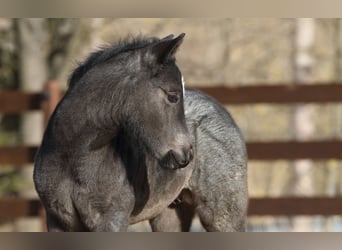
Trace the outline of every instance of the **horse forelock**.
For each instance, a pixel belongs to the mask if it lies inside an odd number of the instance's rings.
[[[87,57],[85,61],[79,64],[70,76],[69,81],[69,87],[73,87],[90,69],[97,65],[105,62],[118,55],[122,53],[139,49],[146,47],[161,40],[154,37],[148,38],[141,36],[137,36],[135,37],[131,36],[127,36],[127,37],[110,46],[102,46],[96,51],[92,53]]]

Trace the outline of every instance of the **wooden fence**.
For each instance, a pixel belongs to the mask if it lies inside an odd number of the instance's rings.
[[[294,84],[270,86],[263,85],[243,87],[211,87],[199,89],[214,97],[221,103],[235,105],[263,103],[280,104],[313,103],[331,103],[342,102],[342,84],[335,83],[323,84],[318,83],[311,85]],[[313,159],[342,159],[342,141],[336,140],[327,140],[323,141],[313,141],[303,142],[293,141],[283,142],[279,141],[267,142],[247,142],[248,155],[250,160],[275,160],[280,159],[291,160],[308,158]],[[277,216],[282,215],[286,216],[299,215],[342,215],[342,197],[311,197],[252,198],[250,200],[248,213],[250,216],[257,215],[272,215]],[[0,113],[21,113],[32,110],[43,110],[45,123],[61,97],[61,93],[57,82],[49,82],[42,93],[24,93],[16,91],[10,92],[0,92]],[[0,198],[0,220],[12,219],[23,216],[38,216],[42,208],[39,200],[32,200],[21,198]],[[22,145],[18,146],[0,146],[0,166],[4,164],[12,164],[20,166],[20,164],[32,163],[37,147]]]

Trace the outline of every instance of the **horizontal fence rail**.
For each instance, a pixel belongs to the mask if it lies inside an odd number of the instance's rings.
[[[18,165],[22,164],[33,163],[34,162],[34,158],[38,148],[34,146],[1,146],[0,149],[0,164],[11,164]]]
[[[276,85],[264,86],[266,85],[250,86],[226,87],[227,86],[207,87],[199,87],[198,89],[212,96],[222,104],[244,104],[267,103],[281,104],[306,103],[319,103],[338,102],[342,102],[342,84],[289,84],[285,85]]]
[[[342,215],[342,197],[328,198],[324,197],[304,198],[298,197],[284,197],[280,198],[251,198],[249,201],[248,216],[290,216],[305,215],[309,216],[316,215]],[[40,201],[36,199],[12,198],[0,198],[0,221],[9,220],[20,217],[33,217],[41,215],[42,210],[42,206]]]
[[[312,215],[342,215],[342,198],[340,197],[326,198],[328,197],[315,197],[311,198],[295,197],[283,197],[281,198],[251,198],[249,205],[248,215],[253,216],[263,216],[267,215],[280,216]]]
[[[242,104],[265,103],[292,104],[290,103],[313,103],[342,102],[342,84],[338,84],[296,84],[261,86],[248,86],[230,87],[226,86],[208,87],[198,87],[198,89],[212,96],[220,102],[224,104]],[[0,92],[0,113],[19,113],[31,110],[39,110],[41,102],[44,98],[48,98],[47,92],[43,94],[39,93],[25,93],[17,91],[7,91],[3,92]]]
[[[43,95],[40,93],[25,93],[17,91],[9,92],[0,92],[0,113],[19,113],[28,111],[33,110],[39,110],[41,107],[41,103],[43,99]]]
[[[35,217],[40,215],[42,209],[42,205],[41,202],[37,199],[14,198],[1,198],[0,201],[0,222],[5,220],[9,220],[14,219],[20,217]]]
[[[283,159],[287,160],[304,159],[322,160],[325,159],[342,159],[342,141],[330,140],[325,141],[320,141],[300,142],[296,141],[282,142],[247,142],[247,151],[249,160],[274,160]],[[0,164],[22,164],[31,163],[34,161],[34,157],[38,148],[33,146],[2,146],[0,149]]]
[[[342,159],[342,141],[332,140],[328,140],[326,141],[316,141],[300,142],[296,141],[282,142],[247,142],[247,146],[248,158],[251,160],[271,160],[284,159],[288,160],[303,159],[311,159],[315,160],[330,159]]]

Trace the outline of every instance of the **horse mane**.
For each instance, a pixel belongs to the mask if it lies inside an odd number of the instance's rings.
[[[142,48],[154,43],[160,40],[160,39],[153,37],[148,38],[141,36],[136,36],[134,37],[130,35],[125,38],[120,40],[116,43],[112,45],[108,46],[102,46],[96,51],[92,53],[88,56],[84,62],[78,64],[76,68],[72,73],[69,79],[69,88],[72,88],[75,84],[77,82],[92,68],[96,65],[100,64],[109,60],[119,54],[133,50]]]

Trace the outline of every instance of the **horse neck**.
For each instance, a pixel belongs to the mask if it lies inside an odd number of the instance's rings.
[[[110,144],[111,139],[117,133],[118,121],[114,118],[120,115],[113,113],[113,107],[105,102],[99,97],[97,100],[98,93],[93,93],[89,96],[79,93],[70,92],[66,94],[56,109],[51,118],[46,131],[46,137],[51,138],[58,144],[62,144],[63,146],[82,145],[88,146],[94,148],[102,146],[100,145]]]

